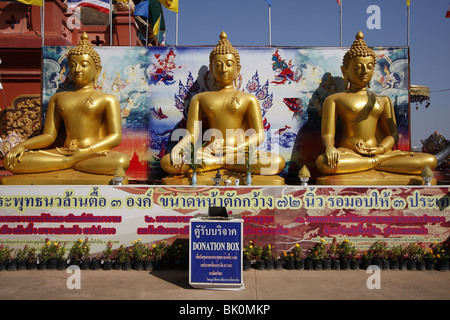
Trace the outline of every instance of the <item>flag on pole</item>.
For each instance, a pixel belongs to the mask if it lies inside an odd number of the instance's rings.
[[[155,24],[154,23],[153,29],[153,33],[154,35],[158,35],[160,30],[160,22],[161,16],[160,16]]]
[[[159,0],[159,1],[162,5],[168,9],[177,13],[178,13],[178,0]]]
[[[341,4],[341,0],[337,0],[338,5],[340,6]]]
[[[266,0],[267,4],[268,2],[269,8],[271,5],[271,0]]]
[[[450,4],[449,2],[449,7],[446,14],[446,18],[450,18]]]
[[[409,8],[410,4],[410,0],[407,0],[407,5]]]
[[[110,1],[108,0],[67,0],[68,6],[70,8],[85,7],[89,7],[104,13],[110,13]]]
[[[41,6],[43,5],[43,0],[16,0],[20,2],[28,5]]]
[[[148,0],[138,3],[135,7],[134,16],[141,16],[147,19],[148,19],[149,11],[149,2]]]

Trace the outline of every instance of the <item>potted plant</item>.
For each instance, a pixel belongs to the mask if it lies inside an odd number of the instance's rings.
[[[102,269],[105,270],[111,270],[112,268],[112,263],[111,256],[113,252],[112,247],[113,246],[111,241],[109,240],[105,248],[102,252]]]
[[[449,243],[450,238],[445,241],[441,243],[439,243],[435,245],[433,250],[436,257],[437,269],[441,271],[449,271],[450,252]]]
[[[12,259],[12,255],[13,249],[9,248],[9,246],[1,244],[0,247],[0,271],[7,270],[12,270],[13,267],[11,262],[10,262]],[[16,264],[16,268],[17,270],[17,266]]]
[[[153,269],[153,262],[155,253],[154,252],[153,247],[148,245],[144,245],[144,250],[143,254],[144,266],[143,265],[144,270],[148,271]]]
[[[250,270],[251,266],[251,255],[253,247],[253,243],[251,240],[248,244],[243,247],[243,270],[245,271]]]
[[[30,247],[26,246],[27,249],[26,254],[26,269],[29,270],[37,269],[37,255],[36,253],[37,249],[33,247]]]
[[[284,262],[284,265],[285,269],[289,270],[293,270],[295,268],[294,261],[294,255],[292,252],[288,252],[284,251],[281,254],[281,258]]]
[[[26,244],[22,249],[17,249],[16,255],[17,263],[17,270],[25,270],[26,268],[27,254],[28,248]]]
[[[340,269],[340,265],[339,256],[337,250],[337,242],[336,238],[333,238],[332,242],[328,245],[324,259],[324,270],[330,270],[330,269],[334,270],[338,270]]]
[[[159,270],[163,269],[165,255],[166,255],[168,248],[167,242],[164,240],[161,241],[153,245],[154,253],[154,259],[153,268]]]
[[[347,239],[345,239],[338,244],[336,250],[337,256],[339,257],[340,265],[341,266],[339,266],[341,270],[346,270],[350,269],[350,265],[352,260],[356,258],[357,251],[352,242],[351,242]]]
[[[131,263],[130,259],[131,257],[132,249],[129,249],[122,244],[119,248],[117,254],[117,261],[121,262],[120,263],[121,270],[130,270],[131,268]]]
[[[70,265],[75,265],[80,266],[81,261],[83,254],[82,246],[83,244],[83,240],[79,239],[73,243],[70,249],[68,254],[68,258],[70,261]]]
[[[375,242],[371,244],[368,250],[370,252],[371,258],[371,264],[377,265],[380,269],[383,269],[383,261],[386,260],[388,247],[386,242],[380,240],[376,240]]]
[[[294,265],[295,269],[299,270],[303,270],[304,268],[304,256],[302,248],[300,245],[301,244],[296,243],[292,249],[293,256],[294,260]]]
[[[253,245],[253,247],[251,253],[251,259],[253,262],[257,270],[264,270],[265,268],[265,262],[262,258],[263,249],[261,245]]]
[[[326,247],[327,248],[325,239],[320,239],[320,241],[313,246],[308,250],[308,258],[312,260],[313,264],[313,269],[316,270],[322,270],[323,266],[323,260],[325,256]]]
[[[392,246],[388,248],[387,253],[387,258],[389,259],[390,269],[391,270],[399,270],[400,268],[399,263],[400,265],[400,260],[403,259],[404,253],[405,253],[405,249],[403,245],[399,244]]]
[[[425,249],[424,256],[425,266],[426,270],[433,270],[435,269],[436,261],[436,257],[433,250],[434,246],[434,243],[432,243],[426,248]]]
[[[144,246],[141,241],[141,239],[136,239],[138,240],[132,241],[131,255],[132,261],[132,266],[134,270],[143,270],[143,264],[144,256],[143,258],[144,252]]]
[[[88,270],[90,267],[90,244],[87,237],[86,237],[84,241],[81,244],[81,255],[80,268],[83,270]]]
[[[67,260],[65,256],[66,254],[66,243],[64,242],[65,243],[58,242],[57,245],[57,254],[56,252],[57,265],[56,269],[58,270],[62,270],[66,269],[67,265]]]
[[[269,270],[273,270],[275,268],[274,265],[274,259],[273,246],[269,244],[265,245],[262,252],[262,259],[265,263],[265,269]]]
[[[48,262],[48,260],[50,256],[51,245],[51,241],[47,238],[44,240],[44,244],[41,247],[38,256],[38,269],[41,270],[47,270]]]
[[[410,270],[424,270],[425,266],[419,266],[419,268],[417,268],[418,263],[420,265],[423,260],[425,251],[423,247],[418,243],[410,243],[406,248],[406,254],[408,259],[407,264],[407,269]]]
[[[189,246],[188,241],[183,241],[180,239],[172,243],[169,247],[167,251],[166,255],[170,262],[172,268],[181,269],[188,269],[189,263]]]
[[[125,259],[126,249],[122,243],[117,250],[113,263],[113,269],[116,270],[122,270],[122,261],[126,260]]]

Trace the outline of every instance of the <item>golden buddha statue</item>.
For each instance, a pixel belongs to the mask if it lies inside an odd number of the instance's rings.
[[[42,134],[31,138],[15,146],[5,157],[4,164],[6,169],[16,174],[39,173],[70,169],[86,173],[111,175],[120,167],[126,170],[129,165],[129,159],[127,155],[110,150],[120,144],[122,136],[120,104],[116,97],[96,89],[96,83],[102,69],[100,57],[91,44],[86,33],[84,32],[78,45],[68,51],[68,61],[70,69],[70,75],[75,87],[73,91],[59,92],[53,95],[49,101]],[[50,148],[57,139],[60,127],[64,125],[65,131],[65,139],[63,147]]]
[[[284,180],[276,175],[285,168],[285,161],[283,157],[272,152],[257,151],[256,147],[264,141],[265,136],[260,105],[258,99],[251,94],[240,91],[235,88],[235,82],[239,74],[241,66],[239,53],[230,43],[225,32],[222,32],[217,46],[211,51],[209,68],[214,80],[215,91],[202,92],[194,96],[190,102],[187,120],[187,135],[176,144],[169,154],[165,155],[160,162],[163,170],[172,175],[179,175],[192,172],[190,161],[186,161],[186,150],[190,150],[191,146],[200,145],[196,150],[195,156],[202,163],[196,171],[205,172],[223,169],[229,172],[246,173],[248,169],[245,156],[252,164],[251,173],[259,176],[266,175],[271,175],[273,184],[284,184]],[[201,124],[205,117],[208,122],[209,128],[202,137]],[[204,145],[202,139],[207,140],[212,138]],[[271,184],[268,177],[266,184]],[[263,183],[260,178],[256,183]],[[278,182],[274,181],[278,178],[282,179]]]
[[[336,93],[326,98],[323,104],[321,132],[322,141],[326,152],[317,158],[316,165],[323,174],[328,175],[360,173],[361,182],[371,174],[376,177],[377,172],[412,175],[420,175],[423,169],[427,164],[433,170],[437,164],[435,157],[429,154],[397,150],[392,150],[398,140],[397,126],[392,100],[386,96],[379,96],[368,90],[374,69],[376,56],[373,50],[367,47],[363,34],[359,31],[349,51],[345,54],[341,68],[345,82],[350,85],[346,92]],[[327,184],[331,181],[335,184],[350,184],[355,182],[345,183],[346,175],[342,175],[326,180],[322,183],[318,180],[319,184]],[[337,117],[341,121],[342,131],[338,145],[335,141]],[[382,184],[387,181],[368,179],[363,184]],[[403,180],[398,176],[394,176],[394,180]],[[380,178],[385,177],[385,173]]]

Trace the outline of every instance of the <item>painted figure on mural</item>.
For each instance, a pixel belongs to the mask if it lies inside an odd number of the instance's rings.
[[[394,173],[407,174],[420,174],[426,165],[433,169],[438,165],[435,157],[429,154],[397,150],[393,149],[398,140],[397,125],[392,100],[386,96],[379,96],[368,90],[375,66],[375,52],[367,46],[363,35],[360,31],[348,52],[344,56],[342,70],[344,81],[350,85],[346,92],[337,93],[327,97],[323,104],[321,135],[326,152],[318,157],[316,163],[319,170],[326,175],[335,174],[361,172],[372,169]],[[339,142],[335,142],[337,118],[341,121],[342,130]]]
[[[190,150],[191,146],[200,144],[196,157],[202,160],[202,166],[196,171],[210,171],[224,168],[230,171],[241,172],[246,172],[245,158],[246,150],[253,150],[264,141],[265,136],[261,110],[258,99],[251,94],[240,91],[235,88],[235,83],[241,68],[239,54],[228,40],[226,35],[223,31],[220,36],[220,41],[210,54],[210,70],[213,77],[216,90],[204,92],[195,95],[190,102],[186,127],[188,134],[176,144],[172,151],[161,159],[161,168],[170,174],[180,174],[191,171],[190,163],[186,161],[186,149]],[[277,154],[269,152],[255,151],[254,162],[252,173],[271,175],[277,174],[283,170],[285,165],[284,158]],[[201,121],[207,121],[210,129],[202,137]],[[207,141],[205,146],[203,141]]]
[[[120,144],[122,136],[120,103],[114,95],[104,93],[96,88],[96,83],[102,67],[99,54],[93,49],[86,33],[83,33],[79,44],[68,52],[68,59],[70,70],[70,75],[75,87],[73,91],[60,92],[53,95],[48,104],[43,131],[41,135],[33,137],[15,146],[7,155],[4,160],[5,168],[14,173],[33,173],[54,171],[72,168],[83,172],[101,174],[113,174],[117,168],[122,167],[125,171],[129,165],[129,158],[124,154],[110,150]],[[63,147],[50,148],[57,139],[61,127],[65,128],[65,138]]]

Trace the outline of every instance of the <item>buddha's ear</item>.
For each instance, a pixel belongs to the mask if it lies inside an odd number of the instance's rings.
[[[346,66],[341,66],[341,71],[343,76],[345,87],[346,90],[348,87],[348,81],[347,68],[344,67]]]
[[[98,77],[99,79],[102,70],[102,66],[99,66],[97,70],[96,71],[96,75],[94,81],[94,86],[97,87]]]

